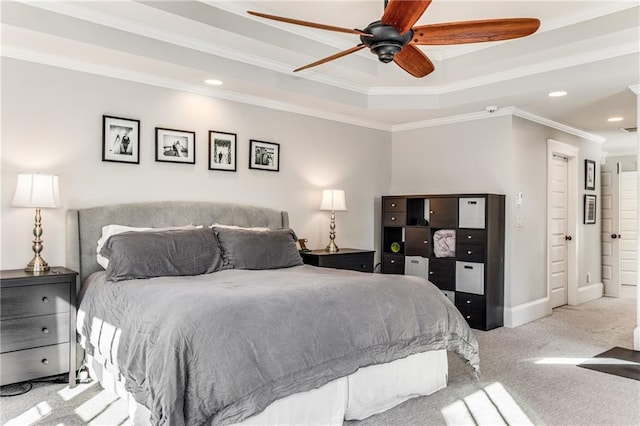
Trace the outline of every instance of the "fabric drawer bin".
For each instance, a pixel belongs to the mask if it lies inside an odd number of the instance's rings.
[[[0,385],[15,383],[41,377],[45,377],[65,373],[69,371],[69,343],[54,345],[18,351],[4,353],[0,355],[0,360],[2,365],[2,369],[0,377]]]
[[[453,303],[455,304],[455,291],[441,290],[444,295]]]
[[[388,213],[384,212],[383,223],[384,226],[404,226],[406,223],[406,212],[394,212]]]
[[[482,295],[484,294],[484,263],[464,262],[456,261],[456,291],[458,291],[475,294]]]
[[[485,229],[485,198],[459,198],[459,222],[458,226],[461,228],[468,228]]]
[[[468,323],[473,328],[484,329],[486,324],[485,318],[486,316],[485,297],[476,295],[459,292],[455,292],[455,305]]]
[[[429,260],[427,258],[419,256],[405,256],[405,267],[404,274],[424,278],[428,278],[428,264]]]
[[[383,273],[398,274],[404,274],[404,255],[391,255],[385,254],[383,257],[383,263],[382,265]]]
[[[0,326],[2,330],[2,339],[0,342],[0,352],[7,352],[40,346],[45,346],[69,341],[69,313],[62,313],[53,315],[45,315],[18,319],[6,320],[0,322]]]
[[[1,315],[1,319],[5,319],[69,312],[69,308],[70,292],[68,283],[62,283],[51,285],[37,285],[3,288],[0,293],[0,298],[2,306]]]
[[[406,211],[406,198],[384,198],[384,204],[383,208],[385,212],[402,212]]]

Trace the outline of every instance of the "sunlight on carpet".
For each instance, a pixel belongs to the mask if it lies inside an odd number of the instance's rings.
[[[30,425],[42,419],[52,412],[52,408],[46,401],[42,401],[32,408],[15,418],[8,421],[5,425],[8,426],[19,426]]]
[[[606,364],[613,365],[633,365],[640,366],[640,363],[613,358],[589,358],[551,357],[549,358],[545,358],[535,361],[535,364],[548,365],[574,365],[597,364],[602,365]]]
[[[520,407],[515,401],[502,384],[496,382],[489,385],[483,389],[472,394],[443,408],[441,412],[448,424],[453,425],[469,424],[478,425],[505,425],[509,424],[528,425],[534,425]]]
[[[109,424],[116,425],[121,423],[127,419],[127,403],[104,389],[101,392],[75,409],[75,413],[84,421],[90,425]]]

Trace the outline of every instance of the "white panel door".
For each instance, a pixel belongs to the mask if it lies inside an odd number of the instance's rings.
[[[619,297],[620,291],[620,282],[619,278],[620,268],[620,257],[619,253],[620,247],[618,236],[619,224],[619,174],[615,171],[603,171],[601,174],[601,197],[602,201],[601,205],[602,219],[602,278],[604,286],[604,294],[608,296]]]
[[[638,227],[638,198],[637,171],[630,171],[628,172],[622,172],[620,176],[620,237],[619,241],[620,249],[620,285],[636,285],[637,281],[637,249]]]
[[[567,233],[567,216],[568,196],[567,192],[568,184],[568,159],[560,156],[554,155],[551,163],[550,178],[550,189],[551,194],[550,215],[550,224],[551,228],[550,237],[550,284],[551,292],[550,299],[552,308],[567,304],[568,300],[567,283],[567,239],[572,238]]]

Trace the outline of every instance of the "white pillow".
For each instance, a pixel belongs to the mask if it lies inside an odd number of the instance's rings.
[[[192,225],[158,228],[144,227],[133,227],[129,226],[112,224],[113,225],[107,225],[102,227],[102,236],[98,241],[96,250],[97,254],[96,258],[98,263],[106,270],[110,261],[106,258],[100,255],[100,251],[110,236],[126,232],[162,231],[171,230],[191,229],[196,228],[202,228],[202,224],[198,226]]]
[[[255,231],[262,232],[266,231],[270,231],[272,229],[265,227],[243,227],[231,225],[224,225],[215,223],[209,227],[212,228],[216,227],[220,228],[235,229],[239,229]]]

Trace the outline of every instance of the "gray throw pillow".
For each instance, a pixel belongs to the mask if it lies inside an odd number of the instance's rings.
[[[256,231],[241,229],[218,228],[213,226],[222,248],[225,264],[230,267],[237,269],[249,269],[253,270],[285,268],[304,264],[296,246],[297,239],[292,229],[280,229],[265,231]]]
[[[224,263],[218,239],[213,231],[208,228],[165,231],[128,232],[111,236],[101,249],[100,254],[109,259],[107,271],[107,280],[117,281],[165,276],[189,276],[215,272],[224,268]]]

